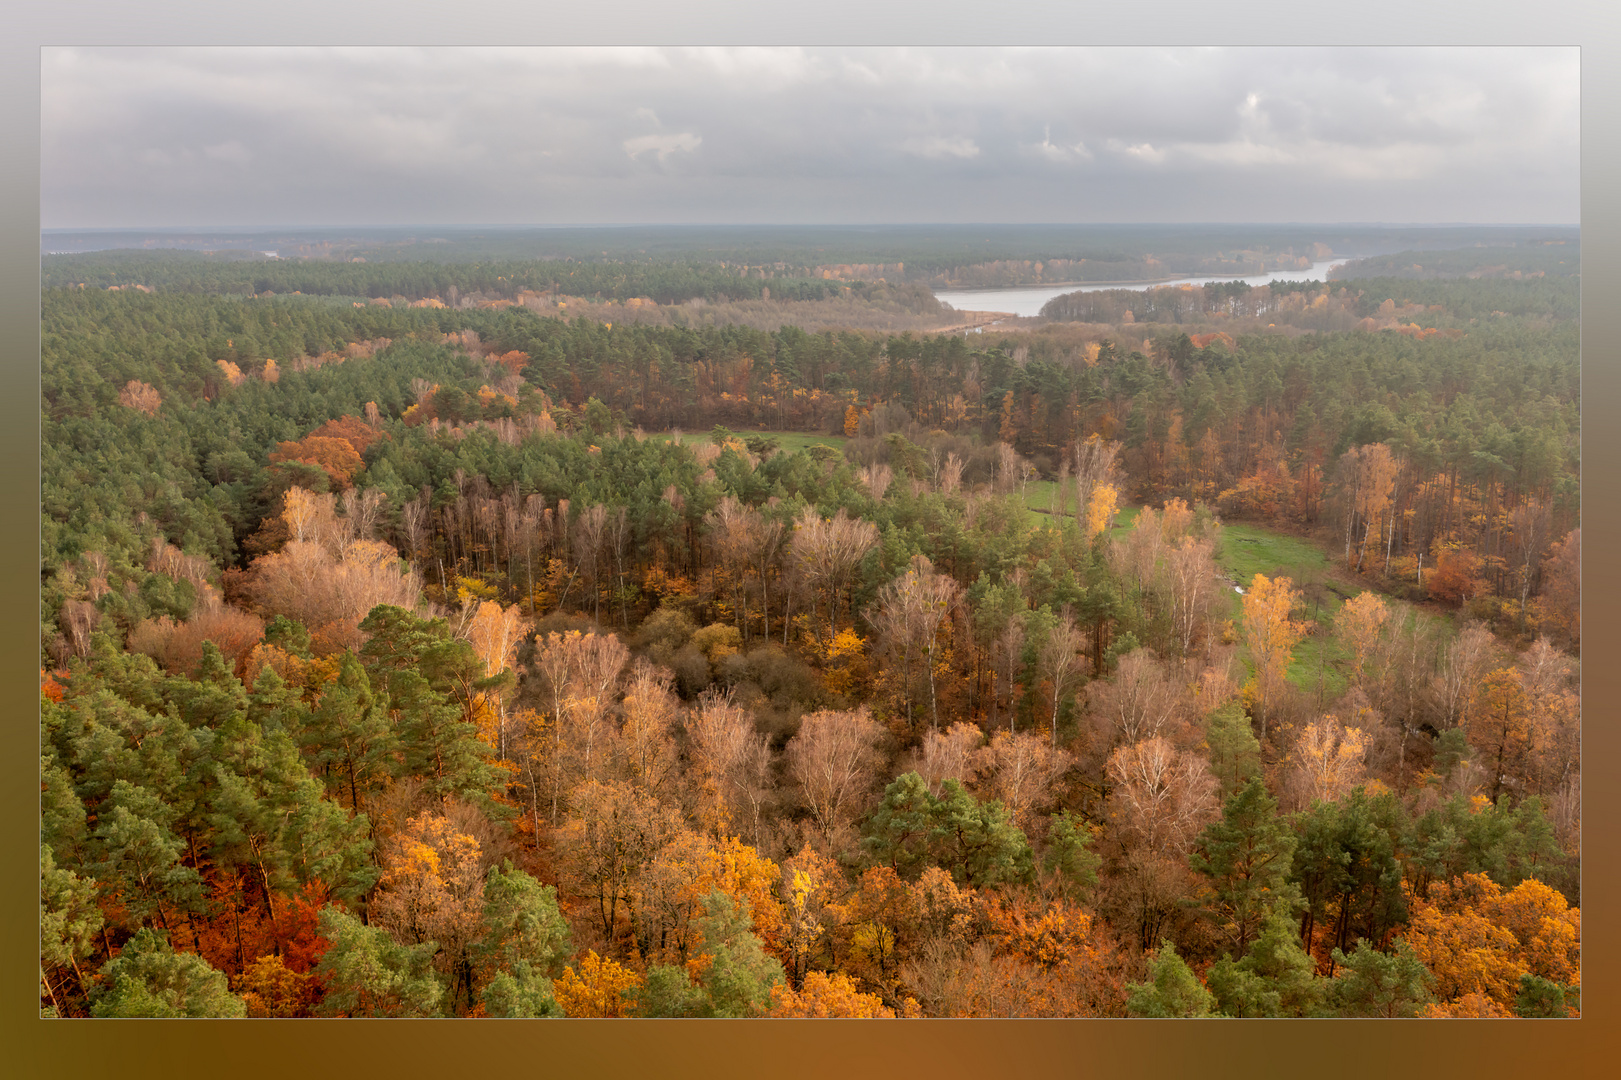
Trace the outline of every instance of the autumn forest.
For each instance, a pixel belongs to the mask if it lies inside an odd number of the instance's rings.
[[[1519,232],[1381,251],[1318,281],[1152,287],[1170,273],[1291,267],[1345,246],[1280,236],[1221,246],[1190,232],[1174,259],[1123,233],[1115,252],[1040,246],[1033,230],[971,259],[945,241],[728,237],[729,250],[550,251],[460,241],[430,260],[410,246],[294,252],[107,251],[44,256],[41,321],[40,1007],[44,1016],[868,1017],[1579,1016],[1581,906],[1579,249],[1573,232]],[[1127,282],[1055,296],[1036,318],[966,321],[931,291],[944,285]]]

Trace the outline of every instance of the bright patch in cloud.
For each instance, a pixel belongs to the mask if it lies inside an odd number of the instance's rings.
[[[253,155],[240,141],[231,140],[208,147],[204,150],[205,157],[240,165],[246,165]]]
[[[693,152],[703,142],[701,137],[689,132],[671,134],[649,135],[628,139],[622,144],[627,154],[634,160],[647,153],[653,153],[661,164],[672,154],[679,152]]]
[[[1039,144],[1027,144],[1037,154],[1051,161],[1064,162],[1076,158],[1088,160],[1094,156],[1083,142],[1078,141],[1072,145],[1063,145],[1052,141],[1049,125],[1044,128],[1044,138]]]
[[[972,139],[967,137],[946,137],[935,136],[909,139],[899,145],[902,151],[913,155],[936,160],[951,157],[966,159],[977,157],[980,153],[980,149]]]
[[[1160,164],[1166,159],[1166,150],[1154,147],[1151,143],[1126,144],[1118,140],[1110,140],[1108,145],[1111,151],[1152,164]]]

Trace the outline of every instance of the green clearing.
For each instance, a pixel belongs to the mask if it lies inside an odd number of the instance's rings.
[[[1301,690],[1329,701],[1347,691],[1350,656],[1334,635],[1334,619],[1344,602],[1369,588],[1333,577],[1334,565],[1324,549],[1309,541],[1248,523],[1224,525],[1216,561],[1247,589],[1256,574],[1289,578],[1304,597],[1300,614],[1317,626],[1293,651],[1287,678]],[[1386,597],[1392,620],[1403,621],[1412,618],[1449,626],[1450,618],[1421,609],[1404,601]],[[1231,612],[1234,619],[1241,617],[1241,597],[1235,592],[1231,596]]]
[[[787,452],[802,451],[813,445],[826,445],[840,450],[849,439],[843,436],[787,431],[764,431],[738,430],[733,433],[744,439],[762,437],[776,438],[780,448]],[[684,432],[680,435],[683,445],[707,442],[711,432]]]
[[[1141,507],[1124,507],[1117,511],[1114,524],[1110,530],[1111,537],[1123,536],[1135,528],[1137,518]]]
[[[1056,481],[1042,480],[1029,483],[1026,487],[1026,506],[1033,511],[1051,512],[1057,485]]]
[[[1333,618],[1346,597],[1328,580],[1329,562],[1323,549],[1306,540],[1249,523],[1235,523],[1222,526],[1216,557],[1218,565],[1247,591],[1258,574],[1270,578],[1287,577],[1304,596],[1304,616],[1315,623],[1314,632],[1301,641],[1292,652],[1287,679],[1303,691],[1327,701],[1344,693],[1348,683],[1343,668],[1349,657],[1333,636]],[[1230,592],[1230,616],[1241,619],[1242,601],[1238,592]]]
[[[1223,525],[1217,561],[1235,581],[1247,589],[1256,574],[1291,577],[1297,584],[1321,579],[1329,567],[1325,551],[1311,542],[1248,523]]]
[[[1299,689],[1324,701],[1331,700],[1344,694],[1348,687],[1348,679],[1345,672],[1350,662],[1350,656],[1325,629],[1320,629],[1317,634],[1304,639],[1291,653],[1291,663],[1285,678]]]
[[[1233,580],[1247,589],[1257,573],[1268,577],[1285,576],[1294,581],[1297,588],[1319,583],[1315,618],[1329,621],[1345,598],[1328,585],[1329,562],[1324,550],[1311,542],[1249,523],[1223,525],[1216,557],[1217,565]],[[1055,481],[1034,481],[1027,486],[1025,503],[1033,524],[1056,523],[1050,512],[1056,487]],[[1120,509],[1110,530],[1111,537],[1125,537],[1135,526],[1141,507],[1127,506]],[[1234,610],[1236,615],[1238,594],[1234,593]]]
[[[1271,578],[1288,577],[1303,595],[1302,617],[1316,624],[1315,630],[1294,648],[1287,679],[1302,691],[1327,701],[1343,694],[1347,688],[1350,657],[1334,635],[1334,618],[1343,603],[1364,589],[1334,578],[1332,561],[1324,549],[1311,541],[1246,522],[1223,525],[1216,555],[1217,564],[1231,579],[1248,589],[1257,573]],[[1403,601],[1387,598],[1393,620],[1413,617],[1435,623],[1451,623],[1447,617],[1419,609]],[[1111,534],[1121,537],[1134,527],[1139,507],[1122,509]],[[1242,599],[1227,583],[1222,584],[1230,618],[1241,620]]]
[[[779,438],[779,444],[784,451],[791,452],[802,451],[814,445],[824,445],[842,450],[848,439],[844,436],[825,435],[793,432],[769,432],[764,434]]]
[[[1056,519],[1052,517],[1053,504],[1057,486],[1056,481],[1032,481],[1025,487],[1025,503],[1028,521],[1038,528],[1048,524],[1057,525]],[[1117,510],[1115,522],[1110,531],[1111,536],[1122,536],[1134,527],[1139,507],[1127,506]],[[1073,514],[1073,506],[1068,513]]]

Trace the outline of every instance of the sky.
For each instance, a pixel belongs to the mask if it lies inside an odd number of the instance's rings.
[[[1575,224],[1579,219],[1579,51],[1575,48],[1401,48],[1088,49],[290,48],[44,48],[41,59],[41,225],[46,228],[337,226],[414,224],[1347,222]]]

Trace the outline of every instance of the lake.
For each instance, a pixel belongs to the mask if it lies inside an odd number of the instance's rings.
[[[1310,269],[1280,270],[1259,275],[1236,278],[1218,275],[1177,278],[1161,282],[1121,284],[1081,284],[1028,286],[982,289],[934,289],[934,296],[958,310],[1007,312],[1018,316],[1031,317],[1038,315],[1043,305],[1054,297],[1070,293],[1123,288],[1137,290],[1163,286],[1195,285],[1238,280],[1257,286],[1276,281],[1326,281],[1330,268],[1349,262],[1349,257],[1312,263]]]

